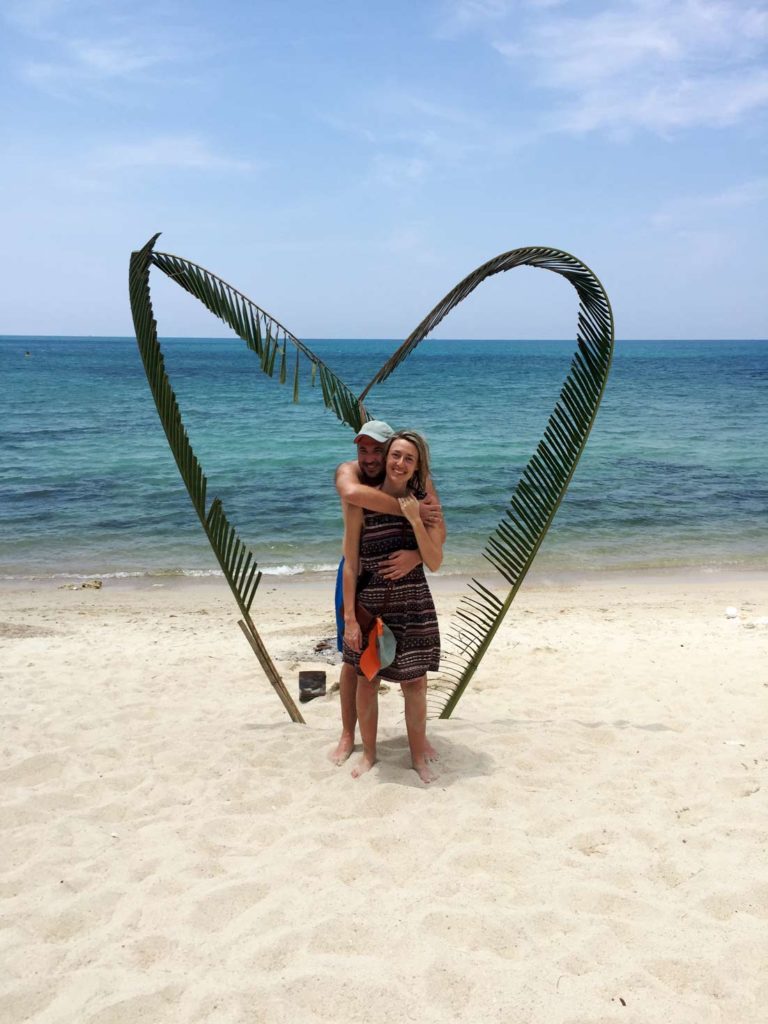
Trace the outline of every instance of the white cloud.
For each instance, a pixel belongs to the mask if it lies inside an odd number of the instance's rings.
[[[174,59],[170,52],[153,52],[126,39],[79,39],[62,42],[58,48],[59,52],[55,60],[45,61],[29,61],[21,66],[22,77],[41,87],[58,89],[93,83],[102,83],[109,80],[129,79]]]
[[[147,28],[147,10],[143,0],[113,0],[109,5],[93,0],[30,0],[29,3],[11,3],[1,12],[6,24],[18,33],[15,66],[22,80],[58,97],[69,98],[81,92],[93,92],[108,87],[133,86],[159,79],[158,70],[162,70],[163,80],[167,83],[169,67],[175,65],[193,66],[201,48],[201,40],[194,41],[187,29],[160,17],[149,32]]]
[[[378,141],[375,132],[369,127],[351,118],[324,111],[318,111],[316,115],[320,121],[336,131],[356,138],[365,142],[374,144]]]
[[[763,1],[749,6],[737,0],[632,0],[618,8],[612,4],[595,13],[578,16],[545,9],[523,15],[518,7],[514,36],[500,31],[493,45],[523,75],[530,74],[535,85],[560,92],[566,100],[551,118],[548,127],[558,130],[581,132],[603,129],[623,131],[639,127],[661,132],[700,125],[724,125],[737,123],[768,104],[768,72],[764,61],[768,39],[768,5]]]
[[[97,167],[117,170],[131,168],[172,168],[206,170],[251,171],[261,166],[253,162],[234,159],[217,152],[198,137],[182,135],[178,136],[166,135],[134,143],[120,143],[102,148],[95,156],[94,162]]]
[[[486,140],[492,129],[483,117],[470,112],[459,105],[447,103],[442,97],[436,100],[400,88],[382,87],[378,91],[356,98],[354,110],[341,115],[318,112],[317,117],[335,130],[368,144],[371,149],[371,171],[368,178],[378,185],[398,186],[420,182],[436,168],[460,163],[486,144]]]
[[[506,0],[455,0],[444,5],[444,15],[439,28],[440,35],[448,36],[459,34],[465,31],[484,26],[489,23],[496,22],[504,18],[509,13],[510,3]]]
[[[72,0],[10,0],[6,4],[3,14],[5,19],[11,24],[25,31],[37,32],[47,27],[52,21],[66,13],[76,5]]]
[[[419,262],[432,261],[435,254],[428,232],[423,224],[410,224],[393,226],[383,239],[381,246],[384,251],[401,256],[406,256]]]
[[[140,45],[126,38],[96,40],[78,39],[72,41],[68,45],[74,63],[85,71],[97,76],[127,76],[173,59],[175,55],[166,50],[153,52],[144,42]]]
[[[759,178],[737,184],[715,193],[680,197],[665,204],[652,216],[651,222],[654,227],[665,229],[672,228],[682,229],[688,226],[711,222],[717,218],[719,213],[753,206],[768,202],[768,178]]]
[[[477,128],[478,120],[476,113],[467,111],[455,105],[451,106],[444,103],[427,100],[417,95],[403,92],[389,92],[388,97],[388,104],[396,115],[407,114],[422,116],[427,120],[441,122],[461,127]]]
[[[376,184],[397,188],[407,184],[411,185],[422,181],[429,170],[429,165],[427,161],[419,157],[400,157],[380,154],[374,158],[371,177]]]
[[[681,78],[647,85],[641,90],[632,89],[630,85],[615,84],[611,90],[586,90],[575,104],[555,115],[552,122],[554,127],[576,133],[606,128],[622,133],[635,128],[644,128],[664,134],[675,130],[703,126],[723,127],[741,122],[757,110],[768,105],[768,70],[759,70],[744,76],[735,75]]]

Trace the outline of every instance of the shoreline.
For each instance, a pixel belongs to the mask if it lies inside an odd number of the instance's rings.
[[[768,583],[768,566],[722,568],[694,565],[681,567],[655,567],[631,569],[561,570],[531,569],[521,584],[520,590],[549,590],[559,587],[624,587],[650,585],[671,586],[677,584],[723,584],[745,582]],[[197,587],[208,592],[218,590],[229,594],[229,588],[220,571],[213,570],[208,574],[163,573],[99,574],[62,573],[53,575],[0,577],[0,592],[39,591],[83,589],[82,584],[94,580],[101,580],[103,589],[131,590],[190,589]],[[267,588],[321,590],[333,589],[336,576],[335,570],[309,573],[262,575],[256,597]],[[507,590],[507,585],[500,575],[481,570],[477,573],[427,574],[429,585],[436,592],[461,592],[473,578],[492,589]]]

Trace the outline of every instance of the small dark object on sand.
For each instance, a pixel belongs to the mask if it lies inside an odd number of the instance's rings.
[[[91,589],[98,590],[102,589],[103,583],[101,579],[93,579],[82,583],[66,584],[59,586],[58,589],[78,590],[81,589]]]
[[[319,696],[325,696],[326,692],[326,671],[306,670],[299,673],[299,678],[300,702],[305,703]]]

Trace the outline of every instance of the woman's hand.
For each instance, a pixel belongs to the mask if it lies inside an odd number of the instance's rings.
[[[412,494],[398,499],[403,514],[414,527],[420,520],[419,502]]]
[[[361,652],[362,638],[362,634],[358,622],[354,619],[353,622],[345,622],[344,640],[348,647],[353,651],[357,653]]]

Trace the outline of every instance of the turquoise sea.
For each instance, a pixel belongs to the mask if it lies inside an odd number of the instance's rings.
[[[714,570],[768,568],[768,341],[619,341],[606,393],[584,457],[536,563],[550,572],[695,567]],[[133,338],[55,337],[1,337],[0,374],[4,399],[0,428],[0,578],[216,573],[215,563],[169,453]],[[338,561],[341,523],[332,474],[337,463],[354,455],[352,433],[323,408],[318,391],[305,380],[299,405],[291,404],[291,388],[263,376],[257,360],[239,340],[173,338],[161,342],[193,445],[208,476],[208,498],[217,494],[266,573],[295,574],[327,570]],[[376,416],[423,431],[431,443],[434,475],[450,530],[443,573],[483,570],[482,547],[505,507],[519,473],[539,439],[570,362],[572,341],[426,341],[366,402]],[[320,340],[307,342],[351,387],[360,390],[398,343],[384,340]]]

